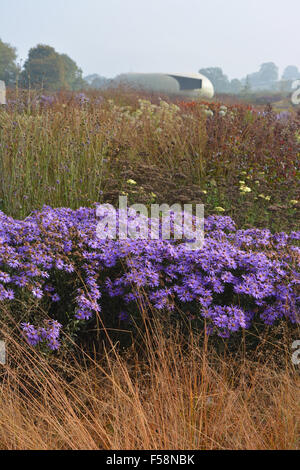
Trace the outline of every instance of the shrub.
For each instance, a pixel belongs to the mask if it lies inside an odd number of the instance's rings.
[[[36,311],[43,312],[48,311],[51,319],[46,326],[42,321],[43,315],[27,318],[28,323],[23,323],[24,333],[31,344],[46,343],[53,349],[59,348],[59,330],[61,326],[70,330],[80,327],[84,320],[89,320],[100,315],[104,317],[115,316],[124,320],[129,313],[138,319],[140,305],[152,306],[159,310],[175,312],[180,308],[205,321],[208,333],[226,337],[242,329],[249,329],[259,318],[267,325],[273,325],[277,320],[285,318],[294,323],[299,323],[299,276],[296,269],[299,264],[299,232],[271,234],[270,230],[236,230],[234,222],[228,217],[210,216],[205,221],[205,242],[202,250],[187,250],[185,243],[169,240],[100,240],[96,235],[97,218],[95,209],[85,208],[74,210],[65,208],[55,209],[46,206],[23,221],[15,220],[0,212],[0,302],[7,303],[19,300],[24,293],[37,301],[39,306]]]

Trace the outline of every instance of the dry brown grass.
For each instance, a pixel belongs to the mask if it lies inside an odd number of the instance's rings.
[[[81,351],[80,360],[48,360],[40,354],[10,337],[8,341],[9,364],[0,368],[0,449],[81,449],[134,450],[231,449],[299,449],[299,369],[293,368],[287,356],[286,366],[279,370],[275,363],[256,363],[243,358],[218,357],[207,349],[197,345],[197,338],[191,337],[187,343],[175,332],[167,339],[157,324],[152,330],[146,332],[144,343],[144,356],[143,361],[133,349],[125,354],[119,354],[115,345],[105,352],[101,360],[93,359]]]

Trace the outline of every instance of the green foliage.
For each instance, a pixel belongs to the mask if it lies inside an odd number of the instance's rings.
[[[64,84],[64,73],[63,62],[59,54],[52,47],[44,45],[39,45],[34,48],[30,49],[28,57],[24,65],[24,69],[22,76],[24,86],[36,88],[54,90],[62,88]]]
[[[85,82],[91,90],[92,89],[104,89],[108,88],[112,80],[97,74],[92,74],[85,77],[84,78]]]
[[[5,43],[0,39],[0,80],[3,80],[7,85],[11,85],[15,83],[18,71],[18,68],[16,64],[16,60],[17,56],[16,53],[16,49],[9,44]]]
[[[76,62],[71,59],[67,54],[61,54],[60,57],[62,61],[63,65],[64,73],[64,81],[66,88],[73,90],[77,90],[82,88],[85,86],[85,82],[82,77],[82,70],[77,66]]]
[[[236,79],[236,78],[230,81],[226,75],[225,75],[220,67],[212,67],[208,68],[203,68],[198,71],[208,78],[212,83],[214,87],[216,93],[225,94],[223,93],[234,94],[239,94],[242,90],[243,86],[240,80]]]
[[[249,85],[250,83],[251,88],[256,89],[262,89],[269,90],[274,89],[275,85],[279,78],[278,71],[278,67],[272,62],[262,64],[259,71],[248,75]]]
[[[39,89],[54,90],[66,89],[75,90],[81,88],[84,84],[82,77],[82,72],[77,65],[68,55],[57,53],[53,47],[40,44],[33,48],[29,51],[28,59],[26,60],[22,74],[22,83],[25,87],[29,87]]]
[[[290,65],[286,67],[283,73],[282,78],[284,80],[291,80],[291,81],[295,80],[300,79],[300,73],[297,66],[291,65]]]
[[[216,92],[219,93],[226,93],[230,92],[230,84],[227,76],[225,75],[220,67],[211,67],[209,68],[203,68],[199,70],[199,74],[200,73],[207,77],[212,83]]]
[[[230,92],[233,94],[238,94],[242,91],[243,87],[241,81],[237,79],[232,79],[230,83]]]

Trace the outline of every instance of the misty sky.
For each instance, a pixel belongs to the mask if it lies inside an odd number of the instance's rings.
[[[16,47],[20,58],[26,59],[29,48],[39,43],[52,45],[59,53],[67,53],[83,70],[84,74],[97,73],[104,76],[111,77],[123,72],[197,72],[201,67],[220,66],[230,78],[240,78],[258,69],[261,63],[273,60],[280,68],[281,72],[286,65],[295,64],[300,68],[300,0],[113,0],[0,0],[0,38]]]

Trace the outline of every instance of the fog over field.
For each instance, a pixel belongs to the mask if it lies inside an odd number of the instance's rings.
[[[0,27],[2,41],[14,44],[18,51],[19,57],[25,60],[29,49],[38,43],[51,45],[59,52],[65,52],[77,62],[83,70],[84,75],[95,73],[109,78],[124,72],[192,72],[204,67],[220,66],[230,78],[241,78],[255,70],[265,61],[274,61],[279,67],[281,72],[286,65],[293,64],[299,66],[299,51],[300,35],[299,22],[300,4],[298,0],[253,0],[249,1],[231,0],[212,0],[208,3],[195,0],[88,0],[84,2],[77,0],[12,0],[8,2],[1,2]]]

